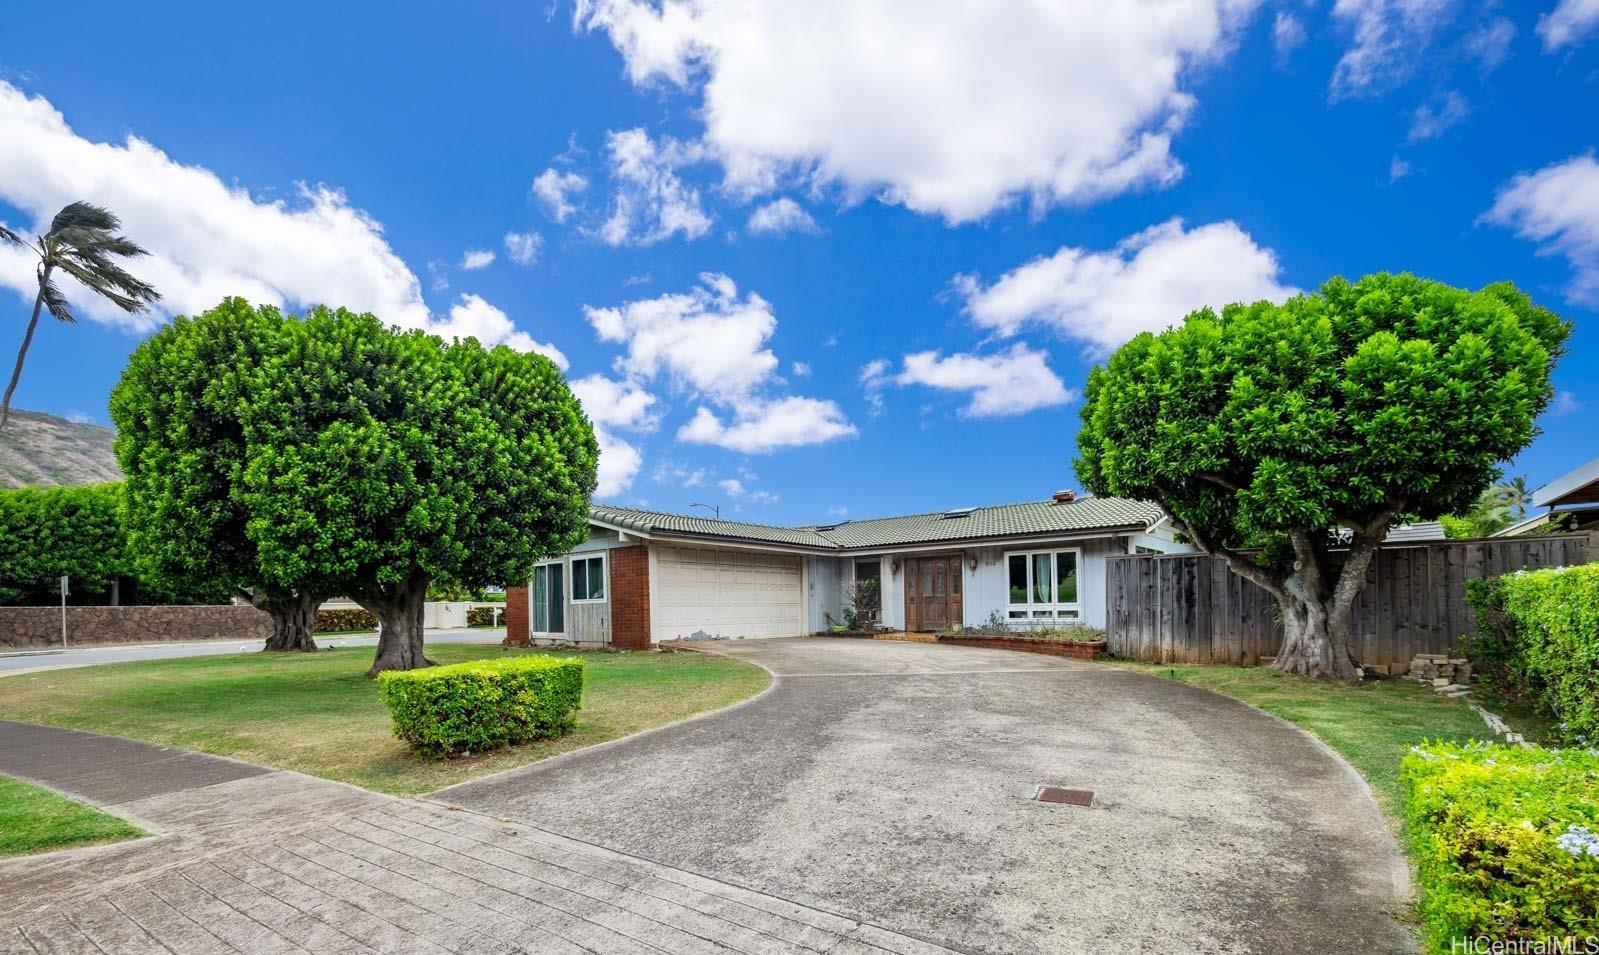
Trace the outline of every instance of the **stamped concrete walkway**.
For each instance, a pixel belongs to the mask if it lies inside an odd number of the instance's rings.
[[[336,783],[122,739],[0,721],[0,771],[62,789],[133,820],[157,835],[124,843],[0,861],[0,955],[83,953],[208,955],[212,953],[624,953],[628,955],[827,952],[833,955],[936,955],[945,949],[870,924],[519,823],[381,795]]]
[[[433,798],[555,830],[962,949],[985,953],[1212,952],[1388,952],[1412,950],[1411,933],[1394,917],[1405,906],[1408,875],[1388,825],[1359,775],[1307,734],[1248,706],[1206,691],[1114,667],[989,649],[874,641],[798,638],[713,644],[711,650],[762,665],[779,675],[775,688],[748,704],[711,716],[445,790]],[[1046,804],[1033,799],[1041,783],[1093,790],[1089,808]]]

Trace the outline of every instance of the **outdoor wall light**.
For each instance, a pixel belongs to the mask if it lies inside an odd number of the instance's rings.
[[[974,555],[970,561],[970,569],[974,572],[978,570],[979,563],[978,558]]]
[[[897,575],[900,569],[900,561],[897,557],[891,560],[891,572]]]

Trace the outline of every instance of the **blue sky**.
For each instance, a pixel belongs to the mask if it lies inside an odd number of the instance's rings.
[[[1538,485],[1599,454],[1592,417],[1599,404],[1599,2],[1576,0],[1499,4],[1448,0],[1173,0],[1144,11],[1127,4],[841,4],[659,3],[598,0],[581,4],[366,4],[31,5],[8,15],[0,56],[0,221],[27,231],[71,198],[101,202],[121,213],[171,311],[200,310],[229,292],[292,306],[319,301],[373,310],[387,319],[558,354],[602,430],[608,499],[674,510],[705,500],[752,521],[795,522],[1033,499],[1070,486],[1080,389],[1088,369],[1119,342],[1203,304],[1286,295],[1335,276],[1403,269],[1467,287],[1508,278],[1577,324],[1542,436],[1512,466]],[[18,406],[107,422],[106,399],[130,351],[164,314],[130,321],[84,304],[79,327],[43,324],[16,399]],[[31,265],[10,251],[0,255],[0,345],[9,363],[31,303]]]

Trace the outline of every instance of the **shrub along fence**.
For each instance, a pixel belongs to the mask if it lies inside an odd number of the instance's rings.
[[[1270,594],[1232,572],[1223,561],[1199,554],[1115,556],[1106,561],[1107,649],[1113,654],[1142,662],[1251,664],[1276,654],[1283,636],[1276,601]],[[1575,565],[1599,558],[1599,546],[1589,532],[1386,545],[1380,548],[1368,571],[1366,584],[1350,613],[1355,656],[1366,665],[1406,664],[1418,653],[1454,653],[1462,635],[1476,632],[1477,619],[1465,596],[1465,581],[1527,568]]]

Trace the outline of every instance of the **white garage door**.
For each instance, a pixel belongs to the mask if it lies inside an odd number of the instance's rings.
[[[655,639],[670,639],[702,630],[713,635],[732,637],[790,636],[801,633],[801,562],[796,556],[724,549],[665,546],[657,547],[653,601]]]

